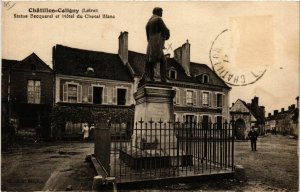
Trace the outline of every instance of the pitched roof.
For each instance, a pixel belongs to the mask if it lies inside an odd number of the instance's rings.
[[[132,81],[130,73],[128,69],[122,62],[118,54],[107,53],[73,48],[61,45],[56,45],[53,49],[53,67],[56,73],[59,74],[79,76],[94,77],[98,78],[115,80],[128,81]],[[95,72],[88,72],[88,68],[92,69]]]
[[[262,112],[260,115],[259,111],[262,109],[256,110],[251,108],[251,106],[241,99],[237,99],[237,101],[235,103],[238,101],[240,101],[250,112],[255,118],[257,120],[261,121],[265,121],[265,118],[262,114]],[[259,105],[258,107],[260,107]]]
[[[246,102],[241,99],[237,99],[239,100],[243,103],[250,112],[252,112],[250,107]]]
[[[2,59],[2,67],[10,67],[14,69],[21,69],[32,70],[34,66],[34,70],[41,71],[53,72],[53,70],[42,60],[34,53],[32,53],[24,59],[20,61],[14,60],[10,60]]]
[[[222,79],[218,77],[216,73],[209,68],[206,64],[202,64],[191,62],[190,64],[191,72],[191,76],[186,75],[186,74],[182,66],[173,58],[171,58],[167,57],[167,70],[171,68],[175,68],[177,72],[177,78],[175,81],[189,82],[194,83],[200,84],[202,82],[196,78],[196,75],[204,74],[208,74],[210,78],[209,83],[206,84],[221,86],[226,88],[230,88]],[[144,71],[146,56],[145,54],[139,53],[133,51],[129,51],[128,54],[128,59],[129,63],[137,76],[142,76],[142,75]]]
[[[287,116],[292,115],[293,115],[298,112],[299,109],[297,108],[292,108],[285,111],[277,113],[279,114],[274,115],[274,114],[268,117],[267,116],[267,120],[274,120],[285,119]]]
[[[12,67],[17,64],[18,64],[19,61],[15,60],[2,59],[2,68],[5,68]]]

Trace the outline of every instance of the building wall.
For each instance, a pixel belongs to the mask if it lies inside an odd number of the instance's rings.
[[[53,81],[54,75],[51,73],[34,71],[16,70],[12,70],[11,75],[11,83],[10,87],[11,95],[11,100],[12,100],[19,103],[27,103],[27,86],[28,80],[37,80],[41,81],[41,104],[45,104],[51,106],[52,106],[53,102]]]
[[[133,84],[130,82],[114,81],[110,80],[100,79],[81,77],[75,77],[69,76],[57,75],[56,78],[56,92],[55,101],[56,103],[61,102],[67,102],[68,104],[68,101],[64,101],[63,95],[64,85],[68,83],[80,86],[81,87],[80,96],[79,94],[80,99],[77,103],[82,103],[93,104],[92,91],[91,89],[94,87],[102,87],[103,91],[102,95],[103,105],[117,105],[117,88],[126,89],[126,106],[132,105],[134,102],[132,88]]]
[[[240,119],[242,119],[245,123],[245,128],[241,134],[243,134],[240,136],[244,138],[242,139],[246,139],[249,131],[254,124],[255,123],[252,123],[256,121],[255,117],[251,114],[250,110],[246,107],[244,103],[239,100],[238,99],[230,109],[230,119],[236,121]],[[238,131],[237,129],[236,131]]]
[[[229,123],[229,90],[219,87],[212,85],[202,85],[190,83],[185,83],[181,82],[179,83],[175,81],[171,81],[170,83],[176,91],[176,94],[174,98],[174,106],[175,120],[181,122],[185,121],[185,115],[193,115],[198,123],[202,120],[203,115],[208,115],[212,123],[216,122],[216,116],[222,116],[223,122],[228,121]],[[203,100],[202,96],[203,92],[209,93],[209,105],[207,106],[203,105]],[[187,91],[193,91],[193,103],[188,105],[187,101]],[[222,106],[218,107],[216,101],[216,94],[222,94]],[[136,78],[133,87],[134,87],[133,92],[136,92],[138,86],[139,78]]]
[[[2,69],[4,72],[2,76],[3,81],[2,84],[2,119],[6,120],[1,124],[4,128],[8,122],[9,117],[12,121],[16,122],[15,125],[17,129],[35,130],[35,129],[39,123],[42,127],[41,134],[43,138],[50,138],[51,134],[50,121],[50,114],[52,109],[53,103],[53,85],[54,75],[51,70],[39,70],[39,67],[35,70],[29,70],[25,68],[12,68],[9,76],[8,70],[10,70],[6,68]],[[40,103],[28,103],[28,80],[35,80],[40,81]],[[10,93],[10,102],[8,102],[8,90]],[[10,83],[8,87],[8,78],[10,78]]]
[[[99,121],[107,121],[111,118],[116,118],[127,124],[127,121],[132,121],[134,108],[131,106],[134,104],[133,93],[133,83],[129,82],[101,79],[85,77],[71,76],[61,75],[56,75],[55,85],[56,93],[55,98],[56,108],[59,113],[63,114],[67,117],[64,121],[61,126],[56,126],[55,131],[56,137],[75,135],[80,135],[81,127],[82,123],[94,123],[98,126]],[[67,100],[64,100],[64,85],[71,84],[80,86],[80,92],[77,96],[81,98],[76,101],[71,103]],[[102,88],[102,104],[97,104],[93,103],[92,90],[94,86]],[[126,89],[126,101],[125,105],[117,105],[117,88]],[[78,117],[74,118],[68,116],[69,111],[75,113]],[[128,126],[127,129],[131,128]],[[121,119],[124,117],[126,119]]]

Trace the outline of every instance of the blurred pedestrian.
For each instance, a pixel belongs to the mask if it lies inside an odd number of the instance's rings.
[[[251,142],[251,149],[252,151],[256,151],[256,142],[258,137],[258,133],[257,132],[254,128],[255,127],[252,127],[248,134],[248,136]]]
[[[36,127],[36,138],[35,143],[36,143],[40,140],[41,136],[41,127],[39,122]]]
[[[82,132],[83,136],[83,140],[85,141],[88,140],[89,136],[89,130],[88,123],[83,123]]]
[[[15,134],[16,132],[15,127],[12,122],[10,122],[8,128],[8,141],[10,146],[14,146],[13,145],[15,138]]]
[[[90,139],[92,139],[93,141],[94,137],[94,131],[95,127],[93,123],[92,123],[90,127]]]

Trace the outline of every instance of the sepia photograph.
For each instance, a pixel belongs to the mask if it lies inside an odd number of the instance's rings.
[[[2,73],[1,88],[1,191],[200,191],[299,191],[299,105],[300,1],[117,1],[2,1],[1,20]]]

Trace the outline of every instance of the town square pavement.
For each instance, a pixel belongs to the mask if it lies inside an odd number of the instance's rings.
[[[93,153],[93,142],[86,142],[77,141],[73,142],[57,142],[51,143],[47,142],[31,143],[21,145],[17,145],[8,151],[2,151],[1,162],[1,190],[10,191],[28,191],[65,190],[70,189],[74,190],[87,191],[91,190],[93,177],[95,173],[90,163],[85,161],[85,156]],[[298,191],[298,140],[288,136],[272,135],[268,135],[258,139],[257,151],[252,153],[249,141],[235,141],[235,164],[242,165],[245,169],[247,181],[240,181],[231,178],[225,179],[194,183],[178,183],[168,186],[154,186],[151,190],[166,190],[209,191],[214,190],[253,191]]]

